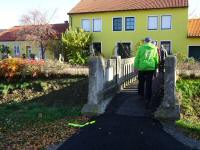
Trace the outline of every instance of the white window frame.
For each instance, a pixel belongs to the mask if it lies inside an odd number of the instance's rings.
[[[134,16],[125,16],[124,19],[124,31],[129,32],[135,32],[136,30],[136,17]],[[135,19],[134,26],[134,30],[126,30],[126,18],[134,18]]]
[[[92,31],[95,32],[102,32],[102,18],[93,18],[92,21]],[[94,21],[96,20],[100,20],[101,21],[100,24],[100,30],[98,31],[93,30],[95,29],[94,26]]]
[[[161,48],[161,43],[164,42],[170,42],[170,54],[174,54],[173,53],[172,49],[173,51],[172,44],[172,40],[161,40],[160,42],[160,46]]]
[[[124,28],[124,24],[123,17],[112,17],[112,31],[115,32],[122,32]],[[114,31],[114,19],[118,19],[116,18],[121,18],[122,20],[122,27],[121,31]]]
[[[147,16],[147,30],[150,31],[157,31],[159,28],[159,16],[157,15],[151,15]],[[157,28],[155,29],[150,29],[149,26],[149,18],[152,17],[157,17]]]
[[[102,48],[102,42],[100,41],[93,41],[92,44],[92,50],[93,48],[93,44],[96,43],[101,43],[101,55],[103,53]]]
[[[165,14],[167,15],[161,15],[160,22],[160,26],[161,30],[172,30],[172,18],[173,20],[172,15]],[[162,25],[162,17],[164,16],[170,16],[171,17],[170,24],[170,28],[163,28]]]
[[[85,18],[83,19],[81,19],[81,27],[84,31],[89,32],[91,31],[91,19]],[[89,30],[85,30],[83,27],[83,21],[85,20],[89,21],[90,24],[89,27],[90,25]]]

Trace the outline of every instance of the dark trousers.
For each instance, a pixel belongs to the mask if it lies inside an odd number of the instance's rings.
[[[148,103],[149,102],[151,101],[152,91],[152,85],[153,75],[155,71],[139,71],[138,76],[139,83],[138,86],[138,93],[140,96],[144,96]]]
[[[164,73],[164,61],[161,61],[159,64],[159,73]]]

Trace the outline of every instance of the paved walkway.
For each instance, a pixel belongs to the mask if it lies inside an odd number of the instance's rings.
[[[135,90],[127,89],[115,97],[108,108],[105,114],[98,117],[92,118],[96,120],[96,124],[82,128],[79,133],[78,133],[64,143],[58,150],[191,150],[193,149],[184,145],[176,140],[170,135],[165,132],[164,131],[161,124],[156,120],[150,117],[144,107],[144,103],[136,94]]]

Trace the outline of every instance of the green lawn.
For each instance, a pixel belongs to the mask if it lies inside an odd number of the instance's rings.
[[[81,116],[81,110],[82,106],[86,103],[87,97],[88,84],[86,78],[65,78],[67,79],[47,80],[41,80],[26,82],[9,84],[5,83],[1,84],[2,89],[9,86],[9,89],[6,96],[4,95],[0,107],[0,149],[41,149],[45,148],[49,145],[61,142],[75,133],[78,130],[69,127],[66,125],[70,122],[75,123],[82,123],[87,122],[88,118]],[[1,92],[1,96],[5,93]]]
[[[50,122],[61,119],[67,116],[80,116],[81,105],[79,106],[46,106],[37,102],[33,102],[35,103],[16,103],[8,104],[1,106],[0,107],[0,122],[1,132],[11,131],[14,132],[22,128],[26,128],[34,124],[41,124]]]
[[[176,122],[177,126],[181,128],[188,134],[192,137],[197,138],[195,139],[200,139],[200,79],[179,79],[177,83],[177,90],[179,94],[181,101],[181,120],[180,120]]]

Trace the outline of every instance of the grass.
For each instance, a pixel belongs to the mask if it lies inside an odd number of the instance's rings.
[[[30,125],[47,123],[50,122],[63,118],[67,116],[80,116],[81,105],[79,106],[46,106],[42,104],[35,102],[37,103],[28,103],[30,104],[22,103],[14,103],[5,105],[0,107],[0,122],[1,132],[10,131],[14,132],[22,128],[26,128],[30,126]]]
[[[9,86],[8,94],[4,101],[0,106],[0,149],[43,149],[47,147],[52,144],[59,143],[72,136],[78,130],[69,127],[66,125],[70,122],[75,123],[83,123],[87,122],[88,118],[81,116],[81,110],[82,106],[86,103],[87,97],[87,80],[84,78],[65,78],[67,79],[51,80],[37,80],[32,82],[12,83],[14,84],[1,83],[1,87]],[[13,94],[18,96],[19,92],[20,94],[18,101],[12,100]],[[25,99],[24,94],[31,90],[31,92],[27,94],[31,99]],[[40,93],[39,96],[34,94],[38,92],[39,89]],[[17,93],[10,93],[14,90],[17,90]]]
[[[200,139],[200,89],[200,79],[179,79],[177,83],[177,90],[180,96],[181,102],[181,120],[180,120],[176,122],[177,126],[181,128],[188,134],[192,137],[197,138],[195,139]]]

